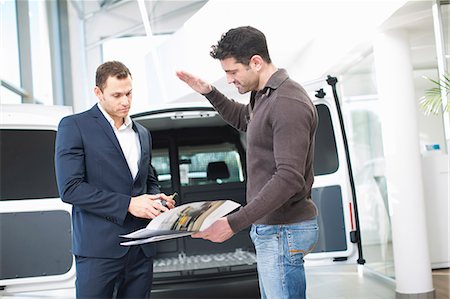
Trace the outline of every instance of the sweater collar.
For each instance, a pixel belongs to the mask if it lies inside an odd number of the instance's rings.
[[[282,85],[281,84],[289,78],[289,77],[286,70],[280,68],[271,76],[262,90],[253,93],[252,97],[256,97],[255,96],[259,97],[264,95],[266,97],[270,96],[270,93],[274,90],[275,90]]]
[[[270,77],[264,88],[264,90],[268,88],[273,89],[277,89],[284,81],[288,79],[288,75],[286,70],[280,68]]]

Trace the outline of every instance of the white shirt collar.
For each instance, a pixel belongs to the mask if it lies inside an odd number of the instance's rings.
[[[113,128],[113,129],[117,130],[116,126],[115,128],[115,123],[111,116],[108,114],[100,104],[101,103],[97,103],[97,105],[99,109],[110,124]],[[120,128],[119,129],[131,128],[132,124],[131,116],[127,115],[124,120],[124,122]]]

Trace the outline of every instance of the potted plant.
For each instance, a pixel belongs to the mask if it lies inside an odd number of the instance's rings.
[[[435,114],[439,114],[442,110],[442,97],[441,88],[447,96],[447,104],[443,111],[450,111],[450,99],[449,95],[450,91],[450,74],[444,74],[442,79],[438,81],[434,80],[430,78],[426,77],[425,78],[431,81],[435,86],[426,90],[425,91],[425,95],[420,98],[420,108],[424,111],[425,115]]]

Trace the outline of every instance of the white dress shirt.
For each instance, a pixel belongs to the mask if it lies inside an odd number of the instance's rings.
[[[138,168],[141,154],[141,150],[139,137],[138,133],[133,130],[131,118],[127,115],[121,127],[117,129],[115,126],[114,120],[111,117],[103,108],[100,104],[97,104],[100,110],[108,121],[113,129],[127,162],[130,171],[134,180],[138,172]]]

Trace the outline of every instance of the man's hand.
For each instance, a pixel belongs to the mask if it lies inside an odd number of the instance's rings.
[[[176,202],[174,198],[175,198],[176,195],[177,197],[177,193],[175,193],[169,196],[163,193],[161,193],[160,195],[159,193],[159,198],[156,199],[158,199],[162,202],[163,201],[165,202],[164,205],[166,207],[169,209],[173,209],[175,206]]]
[[[180,80],[184,81],[187,84],[195,91],[203,95],[211,92],[213,90],[212,89],[211,85],[207,82],[191,74],[184,71],[177,71],[176,74]]]
[[[156,217],[163,212],[167,211],[175,207],[175,201],[173,200],[173,196],[168,196],[162,193],[152,195],[146,194],[131,198],[128,210],[131,214],[137,217],[141,218],[152,219]],[[167,207],[163,206],[160,201],[155,200],[165,200]]]
[[[200,232],[196,233],[191,236],[194,238],[201,238],[212,241],[213,242],[220,243],[225,241],[232,237],[235,234],[232,230],[226,217],[222,217],[214,222],[213,224],[206,229]]]

